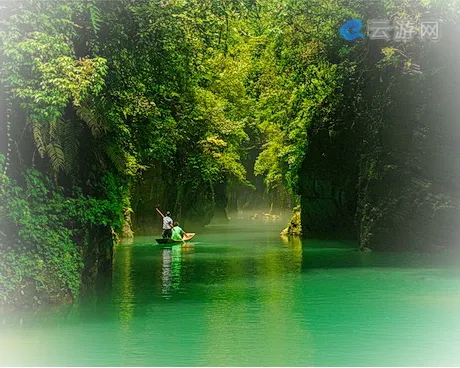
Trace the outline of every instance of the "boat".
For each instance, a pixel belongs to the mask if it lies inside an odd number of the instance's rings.
[[[195,233],[187,233],[187,235],[182,238],[184,239],[180,240],[174,240],[170,238],[160,238],[156,239],[157,243],[160,244],[175,244],[182,243],[184,240],[185,242],[191,240],[195,235]]]

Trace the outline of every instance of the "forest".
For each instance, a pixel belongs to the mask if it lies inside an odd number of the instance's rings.
[[[294,216],[292,232],[305,238],[334,238],[355,240],[363,250],[384,251],[437,252],[458,248],[460,211],[460,47],[460,2],[456,0],[355,0],[25,0],[0,2],[0,112],[0,304],[18,307],[72,301],[101,275],[111,272],[114,245],[122,238],[150,234],[160,229],[155,207],[172,211],[184,227],[197,229],[213,222],[226,223],[240,212],[265,206],[273,213],[285,211]],[[438,41],[369,39],[345,40],[338,30],[349,19],[401,19],[418,23],[424,19],[438,21],[441,32]]]

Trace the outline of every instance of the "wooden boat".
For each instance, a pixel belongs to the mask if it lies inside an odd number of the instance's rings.
[[[174,240],[170,238],[162,238],[156,239],[157,243],[160,244],[175,244],[182,243],[184,240],[185,242],[191,240],[195,235],[195,233],[187,233],[187,235],[183,237],[183,240]]]

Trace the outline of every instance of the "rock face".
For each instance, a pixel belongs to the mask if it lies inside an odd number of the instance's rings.
[[[300,206],[297,207],[293,209],[294,213],[289,222],[287,228],[284,229],[281,233],[282,236],[297,236],[297,237],[302,235],[301,216],[300,210]]]
[[[311,134],[311,140],[308,145],[308,149],[300,177],[301,210],[301,217],[303,236],[310,237],[331,237],[352,238],[357,236],[354,226],[354,219],[356,204],[357,154],[349,133],[343,133],[331,138],[326,130],[320,130],[315,134]]]
[[[141,178],[136,181],[131,189],[131,204],[133,211],[131,215],[132,223],[132,230],[136,236],[143,235],[150,235],[161,234],[162,219],[155,210],[157,206],[162,212],[171,211],[173,220],[179,221],[182,227],[186,228],[203,226],[209,223],[214,215],[215,199],[213,188],[204,187],[197,191],[185,186],[180,188],[176,184],[173,173],[158,161],[144,172]]]
[[[103,279],[110,279],[112,269],[113,247],[118,241],[117,236],[110,226],[98,226],[90,229],[84,242],[84,247],[83,255],[85,267],[84,266],[82,277],[82,285],[83,289],[92,289]]]
[[[459,189],[459,171],[460,167],[455,150],[460,141],[455,142],[446,136],[441,136],[428,126],[414,126],[404,130],[395,126],[386,133],[381,153],[363,157],[359,178],[359,199],[357,205],[357,219],[361,244],[379,249],[430,249],[452,247],[455,243],[460,216]],[[404,139],[412,144],[404,145]]]
[[[404,80],[403,88],[393,96],[393,106],[386,111],[385,124],[373,135],[368,129],[363,136],[375,146],[372,151],[368,148],[361,157],[359,177],[357,211],[356,217],[361,244],[376,249],[405,249],[428,250],[457,247],[459,242],[460,207],[460,112],[458,101],[460,94],[460,51],[448,45],[455,40],[450,36],[455,33],[447,32],[443,41],[423,56],[422,60],[427,66],[421,77]],[[428,67],[445,65],[435,72]]]
[[[161,163],[157,162],[148,170],[143,173],[142,177],[137,180],[133,185],[131,189],[131,204],[133,211],[131,216],[132,222],[132,230],[136,236],[157,234],[161,233],[161,227],[162,221],[155,209],[156,206],[163,212],[172,211],[174,204],[174,199],[176,192],[176,188],[171,179],[171,174]]]
[[[213,211],[214,215],[211,221],[212,224],[228,224],[229,220],[226,208],[228,204],[227,191],[227,187],[226,182],[219,182],[214,186],[215,200],[215,206]]]
[[[434,250],[459,247],[460,241],[460,111],[458,100],[460,95],[460,51],[448,45],[453,39],[446,39],[422,57],[427,67],[421,76],[398,75],[399,88],[393,87],[386,106],[383,96],[383,88],[374,86],[388,86],[394,70],[368,80],[369,84],[364,94],[369,111],[378,109],[382,111],[380,120],[361,120],[357,116],[353,121],[359,128],[354,130],[353,136],[345,132],[352,129],[344,127],[343,131],[332,139],[327,134],[325,128],[309,132],[309,145],[301,175],[302,226],[306,237],[328,237],[341,234],[354,234],[363,247],[379,250]],[[445,66],[436,70],[435,65]]]
[[[130,239],[134,237],[134,233],[132,229],[133,228],[131,215],[132,217],[132,210],[128,209],[126,210],[125,210],[123,214],[124,218],[124,222],[123,225],[122,230],[119,235],[120,238],[126,239]]]
[[[396,248],[401,249],[431,249],[451,247],[459,240],[458,232],[460,216],[459,185],[460,181],[459,148],[460,141],[457,127],[460,121],[457,117],[446,114],[456,103],[447,96],[439,107],[427,105],[426,114],[418,121],[409,120],[411,109],[406,106],[404,113],[394,119],[395,123],[390,125],[382,135],[379,153],[369,155],[362,159],[359,181],[359,196],[357,216],[359,227],[361,244],[380,249]],[[458,90],[455,95],[460,96]]]

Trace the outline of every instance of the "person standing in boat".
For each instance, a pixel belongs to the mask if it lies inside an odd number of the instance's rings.
[[[171,214],[168,210],[166,213],[166,216],[163,217],[163,232],[162,237],[165,238],[171,238],[172,234],[173,223],[173,219],[169,216],[171,216]]]
[[[171,239],[178,241],[179,241],[183,240],[183,236],[187,236],[187,233],[180,227],[178,222],[176,222],[175,221],[174,226],[172,229],[172,234]]]

